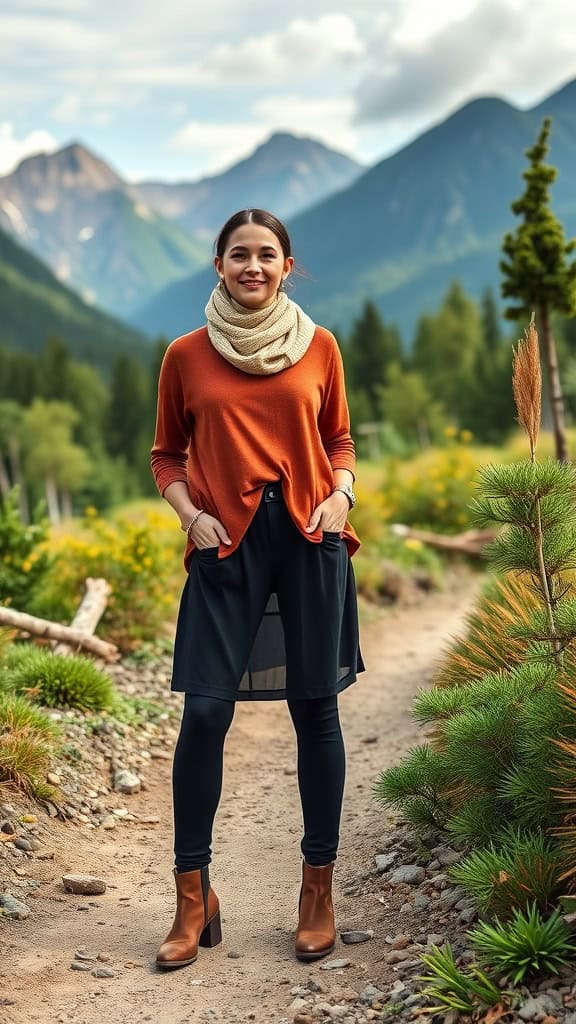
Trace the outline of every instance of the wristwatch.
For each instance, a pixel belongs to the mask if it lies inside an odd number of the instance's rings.
[[[342,484],[334,486],[332,493],[339,490],[343,492],[347,496],[349,503],[350,509],[352,509],[356,503],[356,496],[350,484]]]

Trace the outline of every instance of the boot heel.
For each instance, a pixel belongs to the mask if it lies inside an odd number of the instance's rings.
[[[219,911],[206,925],[201,934],[199,940],[199,945],[203,947],[211,948],[222,942],[222,936],[220,915]]]

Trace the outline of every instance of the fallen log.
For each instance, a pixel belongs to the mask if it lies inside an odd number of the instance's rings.
[[[112,587],[105,578],[86,578],[85,583],[85,593],[71,623],[67,628],[87,636],[92,636],[105,610]],[[54,653],[59,654],[66,653],[68,645],[67,641],[60,641],[52,645]]]
[[[0,625],[5,625],[29,634],[58,642],[55,648],[56,653],[61,653],[71,647],[77,650],[84,649],[108,662],[117,661],[120,657],[120,653],[115,645],[93,635],[93,631],[105,608],[110,591],[110,587],[106,580],[86,579],[86,593],[70,627],[8,608],[0,605]]]
[[[394,534],[403,538],[417,540],[424,544],[443,550],[473,555],[480,555],[485,547],[498,536],[499,529],[476,530],[472,529],[456,535],[446,535],[414,529],[403,524],[392,524],[391,529]]]

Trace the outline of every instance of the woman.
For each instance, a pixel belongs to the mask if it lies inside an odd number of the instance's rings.
[[[346,516],[354,501],[355,450],[350,433],[341,355],[333,335],[315,323],[282,291],[294,265],[287,229],[270,213],[256,209],[237,212],[224,226],[217,241],[215,266],[219,279],[206,308],[207,325],[170,343],[160,371],[156,432],[150,460],[157,488],[177,513],[188,538],[183,562],[188,572],[181,599],[175,639],[172,690],[185,692],[182,721],[173,761],[174,839],[177,906],[173,927],[156,955],[159,967],[180,967],[197,959],[198,945],[212,946],[221,941],[219,903],[208,879],[213,823],[221,792],[224,741],[238,700],[286,699],[298,741],[298,777],[304,820],[302,879],[295,951],[300,960],[315,960],[329,953],[336,944],[331,877],[337,852],[345,768],[345,758],[336,697],[364,668],[359,647],[355,583],[350,558],[360,543]]]

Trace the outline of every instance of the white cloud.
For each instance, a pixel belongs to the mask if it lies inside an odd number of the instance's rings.
[[[57,148],[56,140],[46,131],[34,131],[19,139],[15,137],[13,125],[9,122],[0,122],[0,174],[8,174],[23,158],[39,152],[49,152]]]
[[[522,0],[463,0],[461,4],[447,3],[442,7],[440,24],[424,0],[410,0],[394,23],[376,32],[370,46],[370,67],[356,89],[358,121],[409,125],[416,119],[420,124],[431,114],[439,115],[475,96],[501,94],[519,102],[523,92],[529,103],[538,93],[576,72],[572,39],[564,29],[569,10],[567,0],[551,0],[544,6],[534,5],[527,11]]]
[[[45,53],[50,50],[54,51],[77,52],[97,51],[103,44],[105,36],[91,28],[84,28],[80,23],[69,18],[41,17],[32,15],[26,16],[16,16],[1,14],[0,19],[0,39],[3,45],[3,49],[8,56],[13,45],[31,46],[39,45]]]
[[[360,59],[364,52],[364,44],[360,38],[355,22],[346,14],[328,14],[313,20],[295,19],[280,31],[251,37],[239,43],[224,43],[215,48],[204,63],[205,69],[220,78],[239,80],[255,79],[264,76],[271,80],[289,75],[308,73],[319,74],[329,66]]]
[[[322,77],[329,68],[348,67],[361,59],[366,49],[354,21],[347,14],[327,14],[314,20],[294,19],[282,30],[251,36],[239,42],[219,44],[211,49],[203,59],[176,60],[168,55],[163,61],[157,52],[143,53],[129,52],[112,73],[117,81],[153,85],[177,86],[190,85],[217,85],[221,83],[271,81],[299,76]]]
[[[354,108],[353,101],[347,98],[314,98],[281,95],[264,98],[253,104],[249,112],[251,116],[249,120],[214,123],[193,120],[188,122],[173,135],[169,143],[170,148],[184,152],[189,151],[194,154],[195,162],[202,153],[202,169],[204,174],[217,173],[245,156],[275,131],[288,131],[298,135],[312,136],[330,146],[353,153],[356,147],[357,137],[356,130],[349,125]]]

